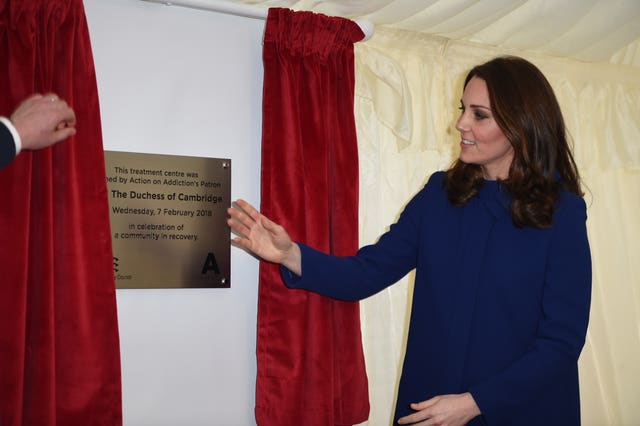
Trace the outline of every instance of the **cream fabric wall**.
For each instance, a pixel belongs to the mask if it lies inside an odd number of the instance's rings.
[[[592,249],[594,278],[590,328],[580,362],[583,425],[640,425],[640,406],[637,402],[640,383],[640,219],[640,68],[618,64],[581,62],[450,41],[417,33],[378,28],[372,40],[356,45],[356,117],[360,153],[360,243],[364,245],[375,241],[397,217],[405,204],[425,183],[431,173],[447,167],[457,155],[459,136],[454,127],[464,76],[473,65],[502,54],[513,54],[527,58],[541,68],[556,91],[574,144],[574,154],[584,181],[589,215],[587,225]],[[363,340],[370,384],[371,414],[367,426],[387,425],[391,422],[404,349],[411,299],[413,273],[396,284],[361,303]]]

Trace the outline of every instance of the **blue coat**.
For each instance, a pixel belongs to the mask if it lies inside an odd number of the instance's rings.
[[[496,181],[486,181],[480,192],[461,208],[449,203],[443,184],[444,172],[432,175],[426,186],[408,203],[399,219],[375,244],[363,247],[352,257],[331,257],[301,244],[303,276],[297,277],[283,267],[283,277],[289,287],[306,289],[339,299],[358,300],[374,294],[397,281],[414,268],[416,273],[407,346],[397,400],[395,419],[411,413],[409,403],[422,401],[438,395],[470,392],[483,414],[469,423],[476,425],[579,425],[580,415],[577,360],[584,344],[589,315],[591,288],[591,262],[586,230],[586,206],[582,198],[566,191],[561,192],[555,207],[552,227],[545,229],[515,228],[509,214],[509,196],[504,187]]]

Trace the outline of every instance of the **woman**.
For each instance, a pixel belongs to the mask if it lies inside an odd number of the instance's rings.
[[[586,207],[582,197],[579,176],[567,142],[565,126],[558,103],[548,81],[534,65],[518,57],[500,57],[471,69],[465,81],[457,127],[461,137],[459,158],[448,171],[433,174],[424,188],[408,203],[398,221],[375,244],[361,248],[355,256],[338,258],[320,253],[302,244],[292,242],[287,232],[240,199],[229,211],[229,226],[239,236],[232,241],[266,260],[282,264],[283,277],[290,288],[302,288],[340,299],[355,300],[365,298],[392,284],[415,267],[416,273],[408,340],[394,418],[400,424],[433,425],[579,425],[580,417],[577,361],[583,346],[589,317],[591,282],[591,262],[586,230]]]

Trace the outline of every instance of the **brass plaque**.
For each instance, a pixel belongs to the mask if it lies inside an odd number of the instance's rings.
[[[222,159],[109,151],[105,151],[105,157],[116,284],[116,288],[230,288],[230,240],[226,209],[230,204],[231,159]]]

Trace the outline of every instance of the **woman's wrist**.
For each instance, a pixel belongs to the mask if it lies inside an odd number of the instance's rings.
[[[291,247],[287,251],[281,264],[298,276],[302,276],[301,263],[301,252],[298,243],[292,242]]]
[[[481,412],[473,396],[470,392],[467,392],[463,394],[467,402],[468,410],[468,411],[471,416],[471,418],[481,415]]]

